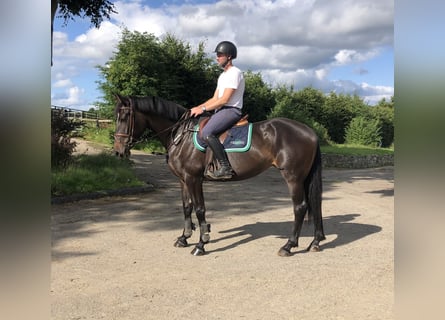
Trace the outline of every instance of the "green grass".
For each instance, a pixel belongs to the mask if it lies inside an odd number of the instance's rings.
[[[143,151],[147,153],[158,153],[165,154],[166,150],[160,142],[159,140],[151,140],[149,141],[143,141],[138,143],[134,146],[134,150],[135,149]]]
[[[394,150],[391,148],[377,148],[355,145],[325,145],[320,147],[322,153],[332,154],[349,155],[381,155],[394,154]]]
[[[104,128],[98,129],[94,127],[89,127],[87,126],[82,129],[81,135],[83,139],[90,141],[108,145],[112,146],[114,141],[113,138],[114,131],[114,127]],[[165,149],[162,145],[159,140],[155,139],[145,139],[133,146],[133,149],[143,151],[147,153],[166,153]]]
[[[99,129],[93,126],[85,126],[82,130],[82,135],[81,133],[82,138],[89,141],[96,142],[102,144],[110,145],[110,147],[113,143],[113,140],[114,128],[110,127],[111,128],[103,128]]]
[[[62,196],[118,189],[123,188],[139,186],[144,186],[143,182],[138,180],[131,167],[131,162],[127,160],[123,160],[109,154],[103,153],[96,155],[86,155],[74,156],[71,165],[64,169],[53,169],[51,175],[51,196]]]

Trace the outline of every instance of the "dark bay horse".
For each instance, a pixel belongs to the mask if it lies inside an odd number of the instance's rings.
[[[241,180],[254,177],[272,166],[278,168],[287,184],[293,204],[294,221],[291,234],[287,242],[277,253],[281,256],[290,256],[292,247],[298,247],[298,240],[305,215],[314,222],[314,238],[307,251],[320,251],[319,242],[325,239],[323,227],[321,206],[322,196],[321,155],[317,137],[313,130],[301,123],[284,118],[274,118],[269,120],[253,123],[251,145],[247,152],[227,154],[235,174],[231,180]],[[186,247],[195,227],[192,221],[192,211],[195,210],[199,225],[200,235],[199,242],[192,251],[192,255],[203,255],[205,251],[204,247],[210,240],[210,225],[206,221],[206,210],[203,193],[204,172],[206,165],[206,154],[195,147],[191,137],[198,119],[189,116],[189,110],[175,103],[156,97],[127,97],[116,95],[117,101],[116,110],[116,125],[114,149],[118,156],[129,156],[130,150],[147,128],[155,132],[168,152],[168,166],[180,181],[185,224],[182,235],[175,242],[176,247]]]

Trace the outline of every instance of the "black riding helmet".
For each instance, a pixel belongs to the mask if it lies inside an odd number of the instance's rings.
[[[227,41],[221,41],[216,47],[214,51],[214,52],[218,53],[222,53],[227,55],[230,56],[230,59],[235,59],[237,56],[237,49],[235,45],[231,42]]]

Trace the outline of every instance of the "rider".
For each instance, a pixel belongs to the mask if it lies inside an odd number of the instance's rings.
[[[232,42],[226,41],[222,41],[216,47],[215,51],[217,56],[216,59],[218,64],[223,70],[218,79],[217,87],[212,98],[197,106],[191,109],[191,116],[197,116],[206,111],[214,111],[207,124],[202,130],[202,136],[212,150],[215,158],[220,163],[220,168],[207,174],[213,179],[230,179],[234,173],[229,162],[223,146],[218,139],[219,135],[239,121],[242,116],[243,97],[245,86],[245,82],[242,71],[231,63],[237,56],[237,48]]]

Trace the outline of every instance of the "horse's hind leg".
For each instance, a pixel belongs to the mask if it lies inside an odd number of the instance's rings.
[[[303,185],[300,183],[298,183],[294,180],[287,180],[289,189],[293,203],[294,221],[291,234],[286,244],[282,247],[280,249],[278,253],[281,256],[291,256],[291,249],[298,246],[298,241],[302,226],[304,218],[308,208],[307,204],[305,200],[305,195]]]
[[[325,240],[326,238],[324,234],[322,220],[321,222],[321,218],[319,219],[314,219],[314,225],[315,229],[314,234],[314,238],[313,240],[307,249],[307,251],[315,252],[319,252],[320,250],[320,244],[319,246],[320,241]]]
[[[192,221],[192,217],[193,205],[191,202],[190,196],[187,188],[184,183],[181,183],[182,200],[183,204],[184,220],[184,225],[183,234],[178,238],[174,244],[174,246],[179,247],[184,247],[188,246],[187,239],[191,237],[194,229],[195,231],[195,226]]]
[[[205,214],[206,210],[204,202],[203,190],[202,185],[202,179],[195,177],[187,177],[185,183],[184,182],[185,187],[183,188],[188,192],[183,192],[183,197],[187,197],[188,203],[187,210],[184,211],[186,217],[185,226],[183,237],[191,235],[191,230],[194,229],[194,225],[191,222],[191,214],[194,206],[199,225],[200,235],[199,241],[191,253],[196,256],[204,255],[205,251],[204,247],[210,240],[210,224],[207,224]],[[189,230],[189,234],[187,233]]]

